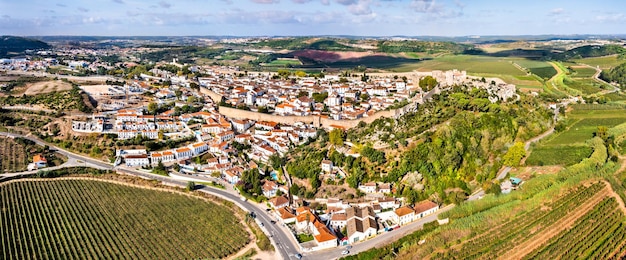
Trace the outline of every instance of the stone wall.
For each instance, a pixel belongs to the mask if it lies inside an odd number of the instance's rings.
[[[219,109],[219,113],[227,117],[239,119],[246,119],[258,121],[270,121],[285,124],[292,125],[297,122],[312,124],[317,127],[321,126],[329,129],[331,125],[340,126],[347,129],[355,127],[362,121],[368,124],[379,118],[384,117],[392,118],[404,113],[403,109],[399,109],[380,111],[371,116],[355,120],[335,120],[318,116],[284,116],[261,113],[220,106]]]
[[[200,87],[200,92],[209,96],[215,103],[219,103],[222,99],[222,95],[219,94],[211,90],[204,87]]]

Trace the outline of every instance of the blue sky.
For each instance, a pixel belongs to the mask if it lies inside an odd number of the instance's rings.
[[[0,0],[0,35],[107,35],[111,36],[156,35],[170,36],[199,35],[267,36],[278,35],[346,35],[381,36],[405,35],[412,36],[428,35],[441,36],[489,35],[587,34],[626,34],[626,0],[597,0],[591,1],[569,0],[531,0],[521,1],[499,0],[151,0]]]

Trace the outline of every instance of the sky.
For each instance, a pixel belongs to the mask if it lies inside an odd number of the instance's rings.
[[[577,34],[626,34],[626,0],[527,0],[523,1],[509,0],[149,0],[0,0],[0,35],[38,36],[49,35],[131,36],[274,36],[337,35],[373,36],[447,36]]]

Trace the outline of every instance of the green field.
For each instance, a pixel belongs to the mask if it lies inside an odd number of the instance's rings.
[[[574,110],[567,115],[570,121],[568,127],[561,132],[556,133],[536,145],[526,161],[526,165],[571,165],[579,162],[583,159],[589,157],[592,151],[585,143],[589,139],[593,138],[598,126],[605,126],[609,128],[626,122],[626,109],[619,109],[619,106],[603,105],[573,105]]]
[[[2,249],[0,258],[5,259],[203,259],[215,259],[224,258],[237,252],[249,242],[249,233],[244,230],[244,225],[227,207],[184,195],[92,180],[55,179],[42,181],[24,180],[0,184],[0,201],[2,210],[0,214],[0,230]]]
[[[613,56],[596,57],[592,58],[588,58],[573,60],[578,63],[585,64],[595,67],[598,66],[602,69],[609,69],[616,66],[626,62],[626,60],[620,60],[617,55],[611,55]]]
[[[581,160],[590,156],[592,152],[591,148],[587,146],[569,146],[566,145],[562,146],[541,146],[532,150],[532,152],[525,162],[526,165],[532,166],[555,165],[563,165],[567,166],[575,164],[581,161]]]
[[[552,66],[548,66],[546,67],[530,68],[529,70],[534,74],[538,76],[543,79],[547,79],[546,80],[551,78],[558,73],[557,72]]]
[[[617,92],[612,92],[614,93],[609,93],[605,95],[604,96],[610,101],[626,101],[626,94],[619,93]]]
[[[574,72],[572,75],[572,77],[577,78],[591,78],[595,75],[596,71],[595,69],[587,67],[575,67],[577,68],[573,68]]]
[[[269,66],[283,66],[281,67],[292,65],[296,66],[298,65],[302,65],[302,64],[299,60],[291,59],[276,59],[278,60],[274,60],[267,64],[264,65]]]
[[[513,66],[510,59],[484,56],[462,55],[447,55],[445,56],[437,57],[431,60],[422,61],[414,65],[416,70],[417,69],[421,71],[442,70],[450,70],[454,69],[463,70],[472,73],[506,74],[516,76],[523,76],[527,74]]]
[[[557,134],[547,142],[546,141],[545,145],[562,145],[583,144],[587,140],[592,138],[595,131],[597,131],[597,127],[600,126],[612,127],[622,123],[626,122],[626,113],[621,115],[615,115],[615,117],[597,118],[588,118],[582,119],[571,126],[566,130],[562,132]]]
[[[602,84],[598,82],[593,79],[588,78],[584,79],[580,78],[577,79],[573,78],[565,77],[563,83],[569,87],[570,88],[581,91],[582,93],[587,95],[597,93],[603,90],[602,88]]]

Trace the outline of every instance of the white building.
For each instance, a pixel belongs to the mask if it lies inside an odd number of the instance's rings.
[[[125,155],[124,159],[126,166],[133,167],[141,166],[145,166],[150,164],[150,162],[147,154],[139,154],[135,155],[131,154],[132,155]]]

